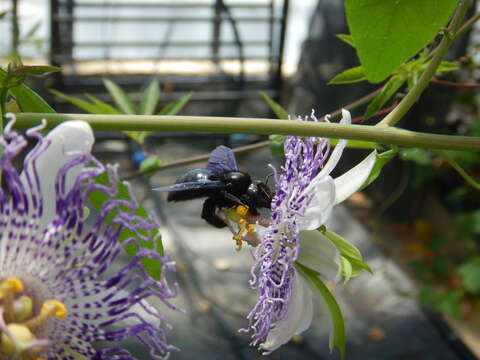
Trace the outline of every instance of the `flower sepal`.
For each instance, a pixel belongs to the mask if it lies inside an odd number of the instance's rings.
[[[394,148],[380,153],[375,152],[375,162],[372,168],[368,177],[358,189],[357,191],[360,191],[365,188],[370,184],[377,179],[383,167],[398,154],[398,148]]]
[[[373,272],[369,265],[363,261],[363,258],[359,250],[352,244],[336,233],[328,230],[325,224],[318,229],[318,231],[331,241],[340,253],[340,261],[342,273],[344,277],[344,283],[346,283],[352,278],[358,276],[363,269],[373,275]]]
[[[319,294],[324,306],[328,313],[330,321],[331,329],[329,341],[330,352],[335,348],[339,351],[342,359],[344,359],[346,342],[344,318],[340,308],[334,296],[328,288],[320,278],[317,272],[297,262],[296,264],[296,268],[303,278],[307,280],[312,289]]]

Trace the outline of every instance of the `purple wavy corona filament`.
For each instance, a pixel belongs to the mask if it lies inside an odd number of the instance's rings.
[[[322,168],[330,150],[328,139],[312,137],[287,136],[284,145],[286,161],[281,174],[275,174],[276,180],[276,190],[272,202],[270,226],[262,232],[259,246],[254,251],[255,264],[252,269],[253,280],[251,282],[253,289],[260,291],[257,303],[247,317],[249,325],[245,331],[252,333],[252,345],[257,345],[265,340],[277,323],[285,317],[291,297],[295,273],[294,264],[298,257],[300,248],[300,241],[301,219],[305,214],[312,201],[313,195],[305,191]],[[259,348],[264,348],[269,351],[268,347],[262,347],[261,343]],[[312,121],[316,119],[312,113]],[[308,120],[299,118],[299,121]]]
[[[138,206],[135,201],[116,198],[118,192],[116,167],[104,166],[89,153],[93,144],[93,134],[88,124],[82,121],[69,121],[58,126],[45,137],[40,134],[39,128],[28,131],[27,136],[36,141],[35,147],[26,155],[21,172],[15,168],[27,144],[27,138],[7,128],[2,139],[3,153],[0,157],[2,184],[0,191],[0,333],[0,359],[43,360],[98,359],[137,359],[127,349],[120,347],[118,343],[131,338],[140,341],[149,349],[150,359],[166,359],[175,347],[167,344],[165,329],[169,324],[156,309],[147,303],[147,298],[158,300],[169,308],[176,309],[168,301],[177,295],[177,286],[170,287],[164,275],[175,268],[174,264],[156,248],[148,249],[139,246],[140,241],[155,241],[151,238],[159,224],[152,218],[140,218],[134,214]],[[87,216],[88,199],[94,192],[108,198],[96,214]],[[109,276],[109,270],[127,245],[137,248],[137,253],[125,263],[116,263],[115,274]],[[162,272],[155,279],[148,275],[142,259],[149,259],[162,263]],[[108,179],[106,186],[95,182],[95,178],[104,175]],[[128,230],[129,237],[120,242],[119,237],[123,230]]]

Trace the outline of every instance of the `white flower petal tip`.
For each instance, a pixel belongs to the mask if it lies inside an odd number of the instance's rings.
[[[375,164],[377,156],[376,149],[367,156],[367,157],[354,167],[342,175],[334,179],[335,187],[335,205],[343,201],[349,197],[359,189],[365,182],[369,176]]]
[[[82,120],[70,120],[72,121],[67,121],[60,124],[51,131],[46,137],[50,139],[55,139],[62,136],[65,149],[65,151],[79,151],[90,152],[94,142],[94,135],[90,125],[86,122]]]
[[[342,118],[340,122],[340,123],[345,124],[351,124],[351,115],[349,111],[345,109],[342,109]]]
[[[313,297],[309,286],[300,274],[295,270],[292,287],[291,300],[284,318],[276,323],[275,327],[269,331],[268,335],[265,341],[259,345],[259,350],[265,350],[264,355],[268,354],[272,352],[289,341],[294,335],[298,335],[310,326],[313,316]]]
[[[329,176],[327,176],[315,184],[315,186],[307,190],[306,193],[313,191],[314,195],[303,217],[298,218],[301,230],[315,230],[326,222],[330,215],[335,201],[335,185],[334,180]]]
[[[28,163],[21,175],[22,182],[26,185],[27,191],[32,195],[27,179],[34,179],[38,176],[41,183],[41,190],[43,195],[44,209],[42,216],[42,226],[45,226],[54,219],[55,210],[55,184],[60,168],[73,159],[74,155],[68,155],[74,152],[89,154],[93,146],[94,140],[94,135],[90,126],[87,122],[80,120],[74,120],[61,123],[49,132],[45,139],[51,143],[46,142],[42,150],[35,160],[35,166],[32,161]],[[84,167],[82,163],[69,168],[65,181],[65,191],[69,192],[78,176]]]

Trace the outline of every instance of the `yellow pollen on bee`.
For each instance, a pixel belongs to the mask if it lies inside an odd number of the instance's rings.
[[[241,205],[238,205],[235,210],[238,214],[242,216],[246,216],[248,214],[249,210],[249,208],[245,206]]]

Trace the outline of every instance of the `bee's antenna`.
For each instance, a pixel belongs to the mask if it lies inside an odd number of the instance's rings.
[[[269,174],[268,174],[265,179],[265,181],[264,181],[267,186],[268,184],[268,182],[269,178],[273,176],[274,175],[276,174],[273,172]]]

